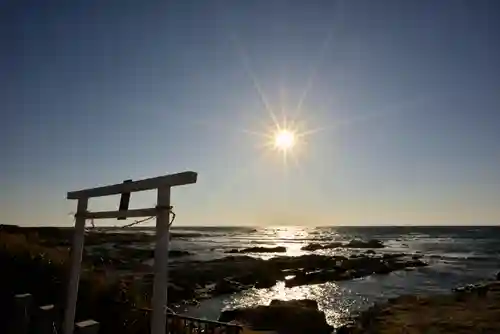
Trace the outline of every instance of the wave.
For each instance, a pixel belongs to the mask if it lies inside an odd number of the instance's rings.
[[[433,259],[448,260],[453,260],[458,261],[462,260],[473,261],[495,261],[499,260],[499,256],[483,256],[475,254],[474,255],[460,254],[430,254],[432,255],[428,255],[428,257]]]
[[[177,231],[177,230],[182,231],[188,231],[219,232],[239,232],[248,233],[257,232],[258,230],[257,229],[253,227],[235,226],[173,226],[172,228],[173,232],[174,230]]]
[[[172,238],[193,238],[206,237],[213,236],[210,234],[199,233],[193,232],[194,233],[186,232],[184,233],[180,232],[172,232],[170,234]]]

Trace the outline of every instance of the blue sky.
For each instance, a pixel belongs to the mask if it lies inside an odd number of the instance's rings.
[[[224,224],[228,225],[473,224],[496,224],[500,222],[500,5],[496,0],[390,1],[131,1],[53,1],[2,1],[0,69],[1,151],[0,177],[1,183],[0,223],[27,225],[72,225],[70,213],[77,204],[64,198],[68,191],[188,170],[199,172],[199,183],[172,190],[179,225]],[[297,161],[284,166],[280,153],[262,147],[267,140],[247,132],[270,133],[273,122],[267,109],[272,109],[282,123],[283,116],[301,126],[301,130],[319,130],[303,139],[300,150],[291,150]],[[132,207],[153,206],[156,195],[146,192],[132,197]],[[116,208],[117,198],[91,200],[92,210]],[[264,95],[268,108],[263,104],[259,91]]]

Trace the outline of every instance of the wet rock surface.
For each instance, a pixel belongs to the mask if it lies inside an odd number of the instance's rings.
[[[296,257],[282,256],[274,257],[268,260],[259,259],[247,256],[234,256],[210,261],[181,263],[172,268],[170,278],[174,283],[181,282],[188,287],[202,287],[200,295],[209,296],[238,292],[250,288],[268,288],[274,286],[279,281],[284,281],[287,287],[346,280],[362,277],[374,274],[387,274],[396,270],[426,266],[425,262],[411,259],[411,257],[404,254],[395,254],[391,256],[373,256],[361,255],[351,259],[341,256],[327,256],[311,254]]]
[[[324,244],[324,245],[317,243],[312,243],[302,247],[301,250],[312,251],[314,251],[320,249],[331,249],[341,247],[343,246],[343,243],[339,242],[333,242],[335,243]]]
[[[279,246],[277,247],[253,247],[241,249],[232,249],[225,252],[226,253],[285,253],[286,251],[286,247]]]
[[[357,240],[352,240],[347,243],[339,242],[328,243],[326,244],[312,243],[302,247],[301,250],[310,251],[320,250],[324,249],[345,248],[372,248],[376,249],[385,247],[382,241],[376,239],[372,239],[367,241]]]
[[[272,300],[270,305],[236,309],[222,312],[218,321],[225,322],[235,320],[246,325],[255,330],[268,331],[275,331],[279,333],[294,334],[312,333],[319,334],[328,334],[332,333],[333,329],[326,321],[325,314],[319,310],[316,301],[304,299],[306,300],[292,300],[288,301],[276,300]]]
[[[349,248],[383,248],[385,247],[382,242],[382,241],[376,239],[372,239],[368,241],[356,240],[351,240],[348,244],[344,245],[344,247]]]
[[[91,229],[85,233],[85,246],[112,244],[120,245],[127,244],[137,244],[154,243],[155,239],[154,233],[154,229],[151,230],[152,233],[145,233],[134,228],[123,230],[125,233],[114,232],[116,228],[111,229],[105,228]],[[0,231],[10,233],[23,234],[28,238],[35,237],[37,242],[45,246],[71,246],[74,228],[50,227],[21,227],[14,225],[6,225],[0,224]],[[172,239],[183,238],[193,238],[206,236],[205,234],[192,232],[173,232],[169,234]]]
[[[343,256],[332,256],[313,254],[298,256],[275,256],[267,260],[245,255],[243,253],[275,253],[286,252],[286,247],[250,247],[236,250],[237,254],[218,259],[203,262],[188,258],[192,253],[181,250],[170,250],[170,258],[187,257],[185,261],[171,261],[169,273],[169,302],[174,303],[195,299],[209,298],[214,296],[234,293],[251,288],[270,288],[280,281],[285,281],[285,285],[289,287],[353,279],[374,274],[387,274],[393,271],[428,265],[419,259],[403,254],[377,254],[371,249],[369,253],[359,254],[351,258]],[[92,245],[84,250],[83,262],[89,266],[89,270],[102,271],[119,275],[143,285],[145,291],[150,291],[152,283],[152,268],[148,263],[155,256],[152,248],[153,236],[146,233],[137,233],[91,232],[86,235],[86,245]],[[28,236],[35,233],[40,242],[50,244],[66,242],[72,235],[72,229],[37,228],[20,230]],[[306,246],[310,250],[341,247],[363,248],[380,248],[384,245],[378,240],[359,241],[353,240],[347,243],[336,242],[323,245],[313,244]],[[0,228],[18,231],[19,227],[4,227]]]
[[[336,264],[327,268],[323,268],[312,271],[301,271],[294,277],[285,281],[286,286],[290,287],[308,284],[313,284],[324,283],[330,281],[338,281],[354,279],[374,274],[387,274],[396,270],[401,270],[410,267],[420,267],[428,265],[420,260],[406,260],[395,258],[386,259],[378,257],[360,256],[337,262]]]

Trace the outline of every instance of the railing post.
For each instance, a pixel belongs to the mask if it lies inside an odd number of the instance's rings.
[[[99,328],[99,323],[95,321],[90,319],[91,320],[86,320],[75,324],[75,334],[98,334]]]
[[[50,305],[46,305],[39,307],[37,311],[35,324],[34,329],[34,333],[39,334],[53,334],[55,325],[55,308],[52,304]]]
[[[15,314],[13,324],[11,330],[13,334],[27,334],[29,331],[30,322],[33,305],[33,296],[28,293],[24,294],[19,294],[14,296],[15,304]]]
[[[78,292],[78,288],[80,276],[81,264],[84,242],[85,225],[86,219],[85,215],[87,210],[88,202],[88,198],[80,198],[78,201],[75,226],[71,255],[70,272],[66,303],[65,308],[63,328],[63,334],[72,334],[74,329],[74,323],[76,307]]]
[[[151,334],[166,334],[166,316],[167,296],[168,274],[168,260],[169,240],[170,206],[170,187],[158,187],[157,201],[156,236],[156,240],[154,264],[154,278],[152,302]]]

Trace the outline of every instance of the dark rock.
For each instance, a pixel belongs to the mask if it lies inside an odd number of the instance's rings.
[[[316,309],[318,309],[318,306],[317,301],[309,299],[284,300],[275,300],[277,299],[270,301],[270,306],[280,306],[299,307]]]
[[[111,269],[142,272],[151,270],[150,266],[144,263],[144,261],[154,258],[154,250],[120,245],[116,245],[112,248],[95,246],[91,251],[85,250],[83,258],[84,263],[89,264],[98,269],[101,267],[106,266]],[[168,253],[172,258],[191,255],[189,252],[180,250],[172,250]]]
[[[181,250],[169,250],[169,256],[172,257],[179,257],[193,255],[193,254],[187,251]]]
[[[312,243],[305,246],[301,247],[301,250],[310,251],[314,251],[319,249],[323,249],[323,246],[320,244],[316,243]]]
[[[195,297],[195,294],[193,289],[188,287],[182,287],[178,285],[169,282],[168,285],[168,298],[170,303],[174,302],[173,303],[191,299]]]
[[[239,252],[241,253],[268,253],[266,252],[275,253],[285,253],[286,251],[286,247],[280,246],[276,246],[278,247],[270,247],[272,248],[264,247],[253,247],[244,249]]]
[[[335,243],[331,243],[323,245],[316,243],[312,243],[302,247],[301,250],[310,251],[314,251],[320,249],[331,249],[335,248],[342,247],[342,243],[340,242],[333,242]]]
[[[336,330],[335,334],[360,334],[363,332],[360,332],[358,327],[354,324],[348,323],[350,324],[346,324],[336,329]]]
[[[277,279],[276,278],[271,276],[272,275],[267,275],[269,276],[264,276],[258,279],[256,285],[255,283],[255,288],[269,288],[273,286],[277,283]]]
[[[229,323],[231,321],[235,320],[240,316],[241,316],[243,309],[235,309],[231,310],[228,310],[222,311],[218,319],[218,321],[225,323]]]
[[[496,276],[496,280],[500,280],[500,272],[498,272]]]
[[[490,285],[486,284],[470,284],[465,286],[452,289],[453,292],[458,295],[471,294],[473,293],[478,295],[479,297],[483,297],[487,295],[487,294],[490,289]]]
[[[329,268],[336,265],[337,261],[342,260],[347,258],[339,256],[338,257],[332,256],[321,255],[311,254],[296,257],[292,257],[280,256],[272,258],[266,261],[267,265],[272,268],[279,270],[290,269],[298,269],[313,270]]]
[[[131,247],[119,245],[115,245],[115,249],[117,249],[117,254],[114,256],[117,257],[131,259],[142,261],[154,258],[154,250],[152,249],[141,248],[135,247]],[[178,257],[192,255],[190,252],[182,250],[169,250],[169,257]]]
[[[239,283],[235,282],[228,278],[224,278],[224,279],[218,281],[215,286],[214,288],[214,292],[218,294],[230,294],[236,292],[242,291],[242,287]]]
[[[205,294],[220,294],[231,293],[252,287],[261,288],[268,288],[274,286],[278,280],[284,280],[287,287],[311,284],[318,284],[333,281],[342,281],[367,276],[373,274],[386,274],[396,270],[402,270],[408,267],[415,267],[427,265],[419,260],[398,259],[392,254],[388,259],[384,259],[380,256],[369,256],[362,254],[355,258],[349,259],[342,256],[330,256],[314,254],[308,254],[294,257],[286,256],[276,256],[267,260],[246,256],[229,256],[224,258],[207,261],[176,263],[169,272],[169,276],[172,282],[179,285],[207,287]]]
[[[107,243],[127,244],[134,243],[148,243],[154,241],[154,235],[143,233],[124,233],[102,232],[92,232],[87,233],[85,243],[87,245],[95,245]]]
[[[276,247],[255,247],[245,248],[240,250],[234,249],[224,252],[226,253],[282,253],[286,252],[286,247],[280,246]]]
[[[340,242],[332,242],[334,243],[330,243],[323,246],[323,249],[328,249],[341,247],[344,245]]]
[[[256,272],[251,272],[239,276],[234,280],[236,280],[240,283],[245,285],[249,285],[256,284],[260,279],[261,281],[265,280],[264,276],[262,276]]]
[[[330,281],[338,281],[362,277],[374,274],[387,274],[396,270],[401,270],[410,267],[417,267],[426,266],[427,264],[419,260],[401,261],[394,261],[392,260],[388,262],[376,257],[369,257],[362,255],[357,256],[359,257],[341,260],[340,265],[323,266],[315,270],[304,270],[301,272],[296,272],[295,276],[286,280],[284,284],[288,287],[310,284],[318,284]]]
[[[150,249],[139,248],[133,247],[120,246],[118,247],[114,247],[117,249],[118,253],[115,257],[137,260],[141,261],[149,259],[154,258],[154,250]]]
[[[454,288],[451,290],[455,293],[459,293],[466,292],[466,291],[465,287],[456,287],[458,288]]]
[[[404,267],[414,267],[412,268],[428,266],[428,264],[420,260],[412,260],[404,262]]]
[[[278,279],[283,279],[284,275],[281,271],[271,268],[267,268],[263,265],[264,266],[255,269],[241,274],[233,277],[233,281],[235,281],[243,285],[250,286],[255,286],[255,288],[269,288],[275,285]]]
[[[383,248],[385,247],[382,242],[382,241],[376,239],[372,239],[366,242],[361,240],[351,240],[348,244],[344,245],[344,247],[349,248]]]
[[[380,259],[363,255],[360,254],[348,259],[341,262],[340,267],[344,269],[344,270],[355,269],[371,266],[372,265],[380,262]]]
[[[476,288],[476,293],[477,291],[478,296],[482,297],[486,296],[489,290],[489,286],[487,285],[481,285]]]
[[[367,254],[373,254],[371,255],[376,254],[376,252],[372,250],[368,250],[364,253]]]
[[[335,281],[347,279],[348,274],[346,274],[346,271],[342,272],[338,271],[334,269],[329,269],[325,270],[320,270],[312,272],[299,274],[292,278],[285,281],[285,287],[291,287],[303,285],[316,284],[324,283],[330,281]]]
[[[313,333],[318,334],[332,334],[333,328],[327,324],[324,313],[318,310],[316,302],[312,301],[277,301],[273,300],[269,306],[259,306],[250,308],[227,311],[222,312],[219,321],[226,322],[234,320],[247,324],[251,328],[258,331],[266,331],[264,330],[276,331],[280,333],[293,334]]]
[[[405,256],[405,254],[401,253],[385,253],[387,254],[383,254],[382,258],[385,260],[389,260],[399,258]]]

